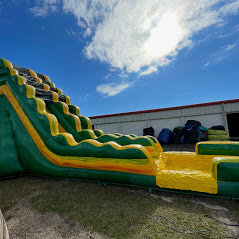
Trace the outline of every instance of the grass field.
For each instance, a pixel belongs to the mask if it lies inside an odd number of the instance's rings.
[[[155,216],[162,216],[173,221],[173,222],[187,226],[195,230],[202,230],[207,228],[204,224],[201,217],[205,214],[215,217],[225,222],[234,223],[239,223],[239,202],[230,200],[160,192],[154,192],[150,194],[146,189],[140,189],[109,185],[105,187],[99,187],[96,183],[56,180],[40,178],[25,177],[15,179],[0,181],[0,205],[8,225],[11,238],[41,238],[43,232],[53,233],[48,238],[126,238],[226,238],[229,236],[232,238],[239,238],[239,228],[233,228],[225,226],[211,219],[205,219],[210,226],[210,231],[203,233],[196,233],[192,235],[185,233],[181,234],[167,227],[168,223],[165,219],[159,217],[160,221],[162,225],[155,222]],[[180,229],[186,232],[188,229]]]

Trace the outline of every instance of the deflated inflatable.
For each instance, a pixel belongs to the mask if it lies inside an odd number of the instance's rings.
[[[196,153],[186,152],[163,152],[162,148],[156,139],[150,136],[138,137],[134,135],[106,134],[100,130],[92,130],[91,121],[86,117],[82,116],[78,107],[71,104],[68,96],[62,94],[62,90],[55,87],[48,77],[28,69],[17,66],[4,59],[0,59],[0,177],[4,178],[21,175],[33,175],[84,180],[139,186],[157,190],[171,190],[229,197],[239,198],[239,142],[208,142],[196,144]]]

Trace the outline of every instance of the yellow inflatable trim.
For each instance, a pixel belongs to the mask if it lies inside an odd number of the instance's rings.
[[[62,96],[63,92],[62,89],[58,88],[56,88],[59,95],[60,93]]]
[[[28,69],[29,72],[32,77],[37,78],[37,76],[36,72],[32,71],[34,70]]]
[[[66,131],[58,121],[58,128],[60,133],[66,133]],[[51,113],[48,108],[46,108],[46,112],[49,114],[51,114]]]
[[[50,86],[48,85],[43,83],[42,85],[43,85],[44,90],[49,91],[50,91]]]
[[[71,105],[75,108],[76,112],[76,114],[78,117],[82,117],[86,119],[87,123],[88,129],[92,130],[92,127],[91,122],[89,118],[81,115],[79,107],[75,105]]]
[[[19,85],[26,84],[27,81],[25,77],[18,75],[17,76],[18,83]]]
[[[18,75],[18,71],[12,68],[8,68],[10,72],[10,75],[13,76]]]
[[[32,98],[36,101],[38,114],[39,113],[46,116],[48,119],[50,126],[50,131],[52,136],[55,136],[59,134],[65,137],[68,143],[68,144],[72,145],[72,146],[77,144],[77,143],[72,135],[64,131],[63,131],[64,133],[59,132],[58,122],[55,116],[47,112],[45,103],[42,99],[38,98],[35,97],[35,88],[27,84],[26,85],[26,80],[24,77],[17,75],[18,83],[20,85],[25,85],[27,92],[27,98]]]
[[[217,156],[213,158],[212,163],[212,174],[215,179],[217,179],[217,168],[218,164],[225,162],[228,163],[239,163],[239,157],[237,156]]]
[[[75,123],[76,127],[76,131],[79,131],[77,132],[81,131],[81,124],[80,120],[76,115],[72,114],[69,112],[69,108],[67,104],[63,102],[59,101],[59,102],[62,106],[63,108],[63,112],[67,115],[69,115],[74,118]]]
[[[7,60],[2,58],[2,59],[4,63],[5,68],[13,68],[13,66],[11,62]]]
[[[56,92],[52,91],[51,91],[53,99],[53,102],[58,102],[59,100],[59,96]]]
[[[37,77],[34,77],[37,83],[43,84],[41,79]]]
[[[66,99],[66,104],[70,105],[71,101],[70,97],[66,95],[64,95]]]
[[[37,73],[34,71],[30,69],[28,69],[29,72],[32,77],[35,78],[36,82],[44,85],[43,86],[44,90],[50,90],[50,88],[47,84],[43,84],[42,80],[41,79],[37,77]],[[19,76],[17,70],[13,69],[13,67],[12,63],[4,59],[3,60],[4,64],[6,68],[10,68],[9,69],[11,76]],[[59,100],[59,95],[57,94],[62,94],[62,90],[58,88],[56,88],[58,93],[51,91],[52,92],[53,102],[58,102]],[[74,118],[77,130],[78,131],[82,130],[81,129],[81,123],[79,117],[78,119],[75,115],[68,113]],[[80,111],[78,107],[77,106],[73,106],[76,108],[77,115],[85,118],[89,129],[92,129],[92,126],[90,121],[89,118],[85,117],[80,115]],[[49,83],[51,87],[55,87],[55,84],[52,82],[51,81],[49,77],[43,74],[44,79]],[[69,96],[65,95],[66,103],[68,105],[70,105],[71,101]],[[89,132],[93,138],[97,138],[93,132]],[[27,81],[25,83],[27,86]],[[69,139],[66,140],[69,141]],[[69,113],[69,108],[68,111]],[[80,126],[79,124],[80,122]]]
[[[48,118],[50,126],[50,130],[52,135],[55,136],[59,134],[63,135],[66,139],[69,144],[73,146],[77,144],[77,143],[74,139],[74,137],[70,134],[64,132],[62,127],[60,131],[65,133],[60,133],[59,130],[59,123],[54,115],[47,113],[45,103],[44,101],[38,98],[35,98],[35,88],[31,86],[26,83],[27,82],[25,78],[21,76],[19,76],[17,71],[12,68],[8,68],[11,72],[13,69],[13,75],[17,75],[18,79],[18,83],[20,85],[25,84],[25,85],[27,89],[27,97],[35,99],[35,100],[37,104],[37,109],[39,113],[44,115]],[[69,109],[68,105],[64,103],[59,101],[58,95],[57,93],[52,91],[53,101],[56,102],[60,102],[63,106],[63,110],[65,114],[70,115],[74,118],[77,131],[79,132],[81,129],[81,124],[80,120],[76,115],[69,113]],[[161,151],[162,152],[163,151],[161,146],[159,143],[155,144],[150,138],[147,139],[151,141],[152,147],[144,147],[150,154],[153,158],[155,158],[159,157]],[[92,129],[91,123],[88,117],[81,116],[79,108],[77,106],[73,105],[76,109],[76,113],[80,115],[78,116],[84,117],[87,121],[88,127]],[[29,69],[28,69],[31,76],[35,78],[36,80],[37,76],[37,75],[33,70]],[[93,139],[97,138],[93,131],[91,130],[86,129],[84,130],[89,132]],[[43,75],[47,82],[51,82],[49,76]],[[69,104],[71,99],[67,96],[65,96]],[[119,136],[112,135],[113,137],[118,138]],[[133,137],[129,136],[127,136],[128,138],[133,139]],[[113,142],[108,142],[105,144],[110,144]],[[98,143],[100,142],[94,141]],[[19,80],[20,77],[21,80]]]
[[[99,137],[104,135],[104,132],[103,131],[99,129],[95,129],[94,131],[93,129],[94,135],[96,131],[97,132],[101,135]]]
[[[195,151],[198,155],[198,148],[200,144],[204,144],[208,145],[209,144],[214,145],[212,144],[221,145],[219,144],[223,145],[227,144],[234,145],[239,145],[239,142],[235,141],[209,141],[211,142],[207,141],[205,142],[200,142],[196,144],[195,149]]]
[[[140,164],[130,163],[131,158],[125,164],[124,161],[126,160],[114,159],[103,159],[88,157],[61,156],[57,155],[49,150],[44,143],[31,123],[19,104],[7,85],[0,86],[0,93],[5,95],[16,112],[19,118],[31,137],[34,142],[44,157],[52,163],[59,166],[79,168],[84,168],[100,170],[105,170],[126,172],[149,175],[155,175],[155,167],[156,165],[148,153],[143,147],[138,145],[130,146],[118,146],[117,144],[111,143],[111,145],[119,150],[123,150],[127,148],[135,148],[142,150],[147,156],[149,161],[145,164]],[[101,147],[107,144],[96,143],[92,140],[85,140],[84,142],[92,143],[98,147]]]
[[[10,75],[13,76],[18,75],[18,71],[14,69],[12,63],[7,60],[6,60],[2,58],[2,59],[4,63],[5,68],[8,68],[10,72]],[[55,88],[55,84],[52,82],[51,82],[49,77],[45,75],[43,75],[44,79],[50,84],[50,87],[47,84],[47,86],[43,85],[45,91],[46,90],[50,90],[50,88],[51,87]],[[28,68],[29,69],[27,69],[32,77],[35,78],[36,82],[42,84],[42,80],[38,77],[36,72]],[[66,103],[69,104],[70,104],[70,97],[65,95],[66,99]],[[56,88],[58,94],[62,94],[62,90],[58,88]],[[54,96],[55,101],[56,100],[56,96]],[[57,93],[55,92],[54,92],[55,94]]]
[[[47,76],[43,74],[44,79],[49,83],[51,82],[50,78]]]
[[[45,115],[48,119],[50,127],[50,131],[52,136],[61,135],[65,137],[68,144],[73,146],[77,144],[77,143],[72,135],[68,133],[60,133],[59,130],[58,126],[58,122],[55,116],[51,114],[50,114],[46,111],[46,107],[45,103],[42,99],[38,98],[35,97],[35,88],[27,84],[26,85],[26,80],[24,77],[17,75],[18,84],[20,85],[24,85],[26,88],[26,94],[27,98],[31,98],[35,100],[36,102],[38,114]]]

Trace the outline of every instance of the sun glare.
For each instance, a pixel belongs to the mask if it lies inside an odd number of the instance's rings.
[[[151,32],[150,37],[146,43],[145,48],[147,52],[153,59],[157,59],[164,56],[174,50],[180,40],[182,33],[176,14],[172,12],[166,12],[162,17],[155,28],[153,28]]]

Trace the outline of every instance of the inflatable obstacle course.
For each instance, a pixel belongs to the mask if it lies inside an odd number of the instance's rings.
[[[100,130],[93,130],[89,118],[82,116],[78,107],[71,104],[68,96],[64,95],[61,89],[56,88],[47,76],[35,72],[29,69],[17,66],[4,59],[0,59],[0,173],[0,177],[4,178],[21,175],[33,175],[104,182],[137,186],[158,190],[172,190],[239,198],[239,142],[206,142],[197,144],[195,153],[185,152],[163,152],[162,148],[156,139],[151,136],[138,137],[134,135],[106,134]]]

